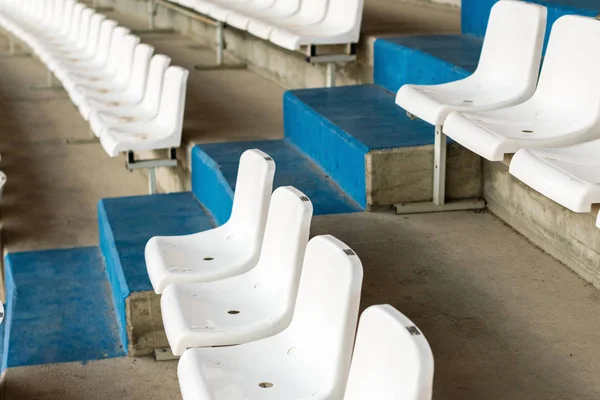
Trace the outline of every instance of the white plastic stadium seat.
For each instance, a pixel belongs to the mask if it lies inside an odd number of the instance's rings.
[[[152,120],[134,123],[121,127],[105,129],[100,136],[100,141],[106,153],[111,157],[117,157],[121,152],[167,149],[180,147],[182,134],[187,84],[189,71],[180,67],[171,66],[166,69],[158,112]]]
[[[240,159],[232,210],[229,221],[215,229],[186,236],[164,237],[153,237],[147,244],[145,254],[146,264],[151,282],[156,293],[161,294],[168,285],[178,283],[208,282],[241,274],[253,268],[257,263],[260,255],[273,185],[275,164],[270,156],[258,150],[246,150]]]
[[[90,101],[94,108],[90,114],[89,119],[90,127],[95,136],[100,137],[103,130],[151,120],[157,115],[159,108],[165,72],[170,63],[171,59],[163,54],[153,55],[150,65],[147,80],[143,83],[145,84],[142,101],[134,105],[127,105],[120,101],[115,101],[101,105],[95,102]]]
[[[523,148],[543,148],[568,146],[600,138],[600,73],[597,67],[600,63],[600,23],[593,18],[571,15],[559,18],[553,26],[537,89],[532,98],[522,104],[494,111],[466,113],[452,112],[444,123],[444,133],[468,149],[491,161],[502,161],[506,155],[514,153]]]
[[[600,203],[600,139],[590,142],[562,148],[549,149],[524,149],[517,151],[510,163],[510,173],[523,182],[545,196],[574,212],[581,213],[592,212],[592,206]]]
[[[280,332],[289,325],[296,299],[302,264],[308,239],[313,205],[303,193],[292,187],[279,187],[272,195],[260,258],[255,267],[244,274],[212,282],[169,285],[164,291],[161,298],[161,306],[165,331],[173,354],[180,356],[187,348],[234,345],[264,338]]]
[[[307,247],[294,313],[290,325],[280,333],[264,339],[236,346],[188,349],[179,360],[178,371],[179,382],[184,400],[239,400],[268,399],[341,399],[346,386],[358,314],[363,271],[359,258],[345,244],[331,236],[317,236],[310,241]]]
[[[7,177],[5,173],[1,171],[0,172],[0,200],[1,202],[3,191],[7,181]]]
[[[461,80],[439,85],[403,85],[396,95],[396,103],[409,113],[433,125],[441,126],[451,111],[487,111],[520,103],[531,97],[536,87],[543,46],[547,12],[546,8],[535,4],[518,1],[500,0],[492,8],[478,66],[475,72],[467,78]]]
[[[115,101],[124,106],[133,106],[139,103],[143,97],[149,69],[150,61],[154,51],[153,47],[146,44],[139,44],[135,47],[132,63],[129,69],[129,73],[123,70],[123,76],[129,75],[129,78],[122,84],[118,81],[113,81],[114,86],[108,87],[102,90],[81,88],[79,92],[82,97],[78,102],[80,114],[87,121],[92,111],[96,110],[100,111],[108,109]]]
[[[363,312],[360,319],[348,382],[344,400],[432,400],[434,370],[434,361],[431,349],[424,335],[412,321],[394,308],[388,305],[379,305],[370,307]]]

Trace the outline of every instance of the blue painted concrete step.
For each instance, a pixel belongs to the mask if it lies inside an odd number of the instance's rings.
[[[562,16],[574,14],[594,17],[600,13],[600,2],[597,0],[529,0],[529,2],[540,4],[548,8],[548,22],[547,37],[554,22]],[[462,32],[466,34],[470,34],[478,36],[484,36],[487,25],[491,8],[499,0],[462,0]]]
[[[124,355],[124,348],[119,336],[117,321],[111,299],[110,288],[105,272],[100,251],[96,246],[74,249],[11,253],[6,256],[5,266],[7,299],[3,346],[2,370],[11,367],[102,359]]]
[[[376,40],[374,47],[374,82],[395,94],[403,84],[440,84],[464,78],[474,72],[477,66],[483,43],[483,39],[469,35],[431,35],[429,36],[411,36],[395,37]]]
[[[262,141],[237,142],[197,145],[192,152],[192,190],[202,204],[209,210],[219,225],[223,224],[229,219],[237,175],[240,155],[247,149],[258,149],[268,154],[274,159],[276,166],[274,185],[276,187],[289,185],[294,186],[306,194],[312,201],[315,215],[323,214],[346,213],[361,211],[361,207],[346,194],[320,169],[294,146],[284,140],[266,140]]]
[[[147,241],[154,236],[186,235],[214,228],[214,223],[191,192],[146,196],[141,196],[104,199],[99,202],[98,206],[100,237],[100,247],[106,263],[107,272],[110,282],[122,341],[127,345],[126,316],[125,301],[131,292],[148,291],[152,289],[146,270],[144,251]]]
[[[394,94],[377,85],[361,85],[332,88],[296,90],[287,92],[284,97],[284,128],[286,140],[293,144],[312,159],[347,193],[363,207],[367,207],[367,177],[366,156],[371,151],[433,144],[432,128],[424,122],[410,120],[402,109],[395,105]]]

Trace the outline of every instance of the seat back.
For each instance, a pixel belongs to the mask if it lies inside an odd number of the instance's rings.
[[[68,35],[65,41],[67,43],[72,43],[76,41],[78,37],[80,23],[83,11],[86,7],[82,3],[78,3],[73,7],[73,11],[71,17],[71,22],[69,26],[69,30]]]
[[[242,232],[245,236],[245,240],[250,248],[260,249],[262,245],[273,187],[273,183],[276,166],[274,161],[268,154],[256,149],[245,150],[240,158],[231,215],[227,223],[233,231]]]
[[[91,17],[89,32],[83,49],[85,56],[90,58],[94,56],[98,47],[100,33],[100,29],[102,25],[102,23],[106,18],[104,15],[97,13]]]
[[[105,69],[105,73],[107,76],[116,77],[118,72],[119,71],[127,76],[126,68],[129,68],[130,73],[131,64],[135,47],[140,40],[139,37],[126,33],[124,35],[119,26],[114,29],[109,52],[108,62]],[[127,64],[124,67],[123,64]]]
[[[165,72],[158,112],[155,121],[160,128],[162,132],[164,132],[163,136],[178,136],[180,141],[182,133],[186,94],[189,71],[183,68],[176,66],[169,66]]]
[[[78,36],[76,41],[73,47],[73,50],[84,50],[87,42],[90,29],[92,23],[92,19],[95,13],[93,9],[89,8],[85,8],[82,12],[80,23],[80,27]]]
[[[168,56],[161,54],[153,56],[150,65],[148,76],[145,87],[143,99],[140,106],[147,114],[153,117],[158,113],[165,72],[169,65],[171,60]]]
[[[312,203],[306,195],[294,187],[288,186],[277,188],[272,194],[260,256],[254,272],[260,274],[264,283],[268,283],[270,287],[275,289],[282,297],[276,296],[279,305],[285,316],[282,320],[277,321],[278,331],[288,326],[291,320],[298,291],[298,287],[306,248],[308,242],[313,209]]]
[[[358,257],[347,245],[330,235],[316,236],[309,242],[306,251],[293,319],[283,338],[290,346],[289,352],[315,368],[315,378],[325,385],[319,395],[323,398],[342,398],[348,375],[358,315],[363,272],[362,265]]]
[[[364,4],[364,0],[329,0],[329,3],[326,20],[327,25],[334,26],[339,30],[348,31],[352,31],[352,43],[357,43],[359,40]]]
[[[143,45],[143,46],[139,53],[136,48],[142,44],[139,44],[140,38],[133,35],[128,35],[124,37],[120,52],[121,53],[120,62],[117,67],[115,77],[113,82],[118,87],[128,87],[133,76],[132,72],[136,62],[141,63],[148,62],[154,50],[151,46]]]
[[[480,58],[478,66],[473,76],[478,77],[483,81],[492,82],[507,88],[512,88],[515,93],[514,97],[522,101],[529,99],[535,90],[540,67],[546,25],[547,11],[545,7],[535,4],[521,1],[505,0],[500,0],[492,7]]]
[[[277,15],[288,16],[293,15],[298,12],[299,12],[302,0],[276,0],[276,4],[272,7],[277,10],[276,13]]]
[[[600,118],[600,69],[596,66],[600,65],[600,22],[592,18],[572,15],[568,15],[560,18],[554,23],[549,42],[537,90],[534,96],[535,100],[560,110],[566,114],[578,116],[579,122],[590,125],[598,125]]]
[[[141,101],[144,95],[145,86],[148,78],[149,69],[151,60],[154,50],[152,46],[145,44],[138,44],[135,49],[133,60],[133,65],[131,71],[131,77],[127,91],[130,96],[132,101],[137,102]]]
[[[63,36],[67,35],[70,31],[72,20],[74,7],[77,3],[73,0],[66,0],[63,9],[63,15],[62,20],[60,23],[61,29],[60,27],[59,36]]]
[[[59,30],[61,27],[61,23],[63,16],[63,14],[65,3],[63,0],[55,0],[53,6],[51,17],[49,24],[51,29]]]
[[[344,400],[368,400],[372,399],[385,400],[431,400],[434,371],[434,361],[431,349],[425,337],[412,321],[389,305],[378,305],[370,307],[363,312],[359,324],[349,377]]]
[[[108,61],[110,52],[111,44],[113,38],[119,31],[118,35],[122,36],[128,32],[128,30],[122,27],[117,28],[117,22],[113,20],[104,20],[101,25],[100,30],[97,47],[94,58],[95,62],[101,65],[106,65]]]
[[[3,190],[7,181],[7,177],[5,173],[1,171],[0,172],[0,202],[2,198]]]

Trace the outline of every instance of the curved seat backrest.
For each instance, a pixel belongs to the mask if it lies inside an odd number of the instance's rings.
[[[276,189],[273,193],[271,198],[261,251],[259,260],[253,272],[261,275],[264,282],[270,282],[275,289],[283,295],[278,304],[284,310],[292,310],[296,299],[301,270],[306,248],[308,242],[313,209],[312,203],[306,195],[294,187],[284,186]],[[287,327],[293,315],[289,311],[287,320],[279,322],[283,328]]]
[[[106,18],[104,15],[97,13],[92,16],[90,23],[90,26],[86,41],[83,47],[83,50],[86,58],[92,58],[96,53],[98,46],[100,33],[100,29],[102,25],[102,23]]]
[[[66,0],[63,9],[63,13],[62,20],[59,25],[61,26],[59,31],[58,36],[64,37],[69,33],[72,22],[72,18],[74,9],[76,2],[73,0]]]
[[[117,87],[128,87],[132,74],[135,62],[142,62],[144,57],[150,58],[154,48],[147,46],[145,44],[136,60],[137,49],[140,39],[139,37],[132,35],[126,35],[121,43],[119,60],[113,82]],[[148,47],[151,49],[150,54],[147,54]]]
[[[100,30],[97,47],[94,58],[94,61],[100,65],[107,65],[109,58],[112,39],[116,32],[122,32],[118,35],[124,35],[128,31],[124,28],[117,28],[117,22],[113,20],[104,20],[101,25]]]
[[[73,8],[72,19],[70,26],[69,32],[67,37],[65,40],[66,43],[72,43],[76,41],[78,37],[79,30],[82,14],[86,6],[78,2]]]
[[[314,366],[319,375],[317,379],[327,385],[319,394],[321,398],[342,399],[350,366],[351,356],[358,315],[363,272],[362,265],[357,255],[347,245],[330,235],[314,237],[307,246],[295,309],[291,324],[283,333],[283,340],[294,348],[294,354],[308,364]]]
[[[329,6],[327,12],[327,16],[325,21],[327,25],[335,26],[337,30],[349,31],[353,31],[352,43],[357,43],[359,39],[364,5],[364,0],[329,0]]]
[[[87,8],[83,10],[81,15],[79,32],[76,41],[73,46],[73,50],[85,50],[85,46],[87,42],[89,34],[93,16],[96,14],[94,10],[90,8]]]
[[[600,62],[600,22],[592,18],[572,15],[568,15],[560,18],[554,23],[549,42],[537,90],[532,100],[554,105],[555,107],[576,115],[590,124],[598,125],[600,118],[600,70],[598,66]]]
[[[136,36],[130,35],[126,29],[121,30],[121,26],[114,29],[111,41],[108,60],[105,70],[105,74],[108,76],[115,77],[125,59],[129,58],[131,60],[133,57],[134,48],[140,39]]]
[[[272,194],[274,177],[276,166],[272,158],[267,154],[257,149],[251,149],[245,151],[240,158],[234,193],[231,215],[227,223],[231,230],[243,232],[250,248],[260,248],[263,242],[263,237]]]
[[[491,11],[478,66],[472,77],[480,77],[482,81],[493,82],[497,84],[512,88],[520,99],[527,100],[534,93],[540,68],[546,26],[547,12],[545,7],[535,4],[521,1],[505,0],[500,0],[493,6]]]
[[[51,29],[55,29],[57,30],[61,28],[60,24],[62,19],[65,2],[62,0],[55,0],[53,6],[51,16],[48,23]]]
[[[165,73],[171,61],[170,57],[162,54],[158,54],[153,57],[151,61],[147,80],[146,81],[143,99],[139,107],[153,118],[158,112]]]
[[[434,361],[431,349],[425,337],[412,321],[389,305],[379,305],[370,307],[363,312],[359,324],[349,377],[344,400],[368,400],[372,399],[385,400],[431,400],[434,371]]]
[[[41,26],[46,26],[50,24],[53,16],[55,4],[56,0],[45,0],[40,8],[39,3],[38,4],[38,8],[40,11],[39,18]]]
[[[189,70],[176,66],[169,66],[165,72],[158,112],[155,121],[163,132],[162,136],[178,136],[180,142],[183,126],[187,85],[187,79],[189,74]]]
[[[150,64],[154,49],[152,46],[145,44],[138,44],[135,49],[135,50],[131,72],[131,79],[127,90],[137,103],[143,99],[146,82],[148,78]]]

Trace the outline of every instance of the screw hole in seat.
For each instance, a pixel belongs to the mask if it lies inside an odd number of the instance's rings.
[[[527,133],[533,133],[533,131],[531,130],[523,130],[520,132]]]
[[[259,382],[259,387],[264,388],[270,388],[274,386],[272,383],[268,382],[261,382],[260,384]]]
[[[211,261],[215,259],[212,257],[204,257],[203,260],[206,261]]]
[[[231,315],[235,315],[240,314],[240,311],[238,310],[229,310],[227,313]]]

